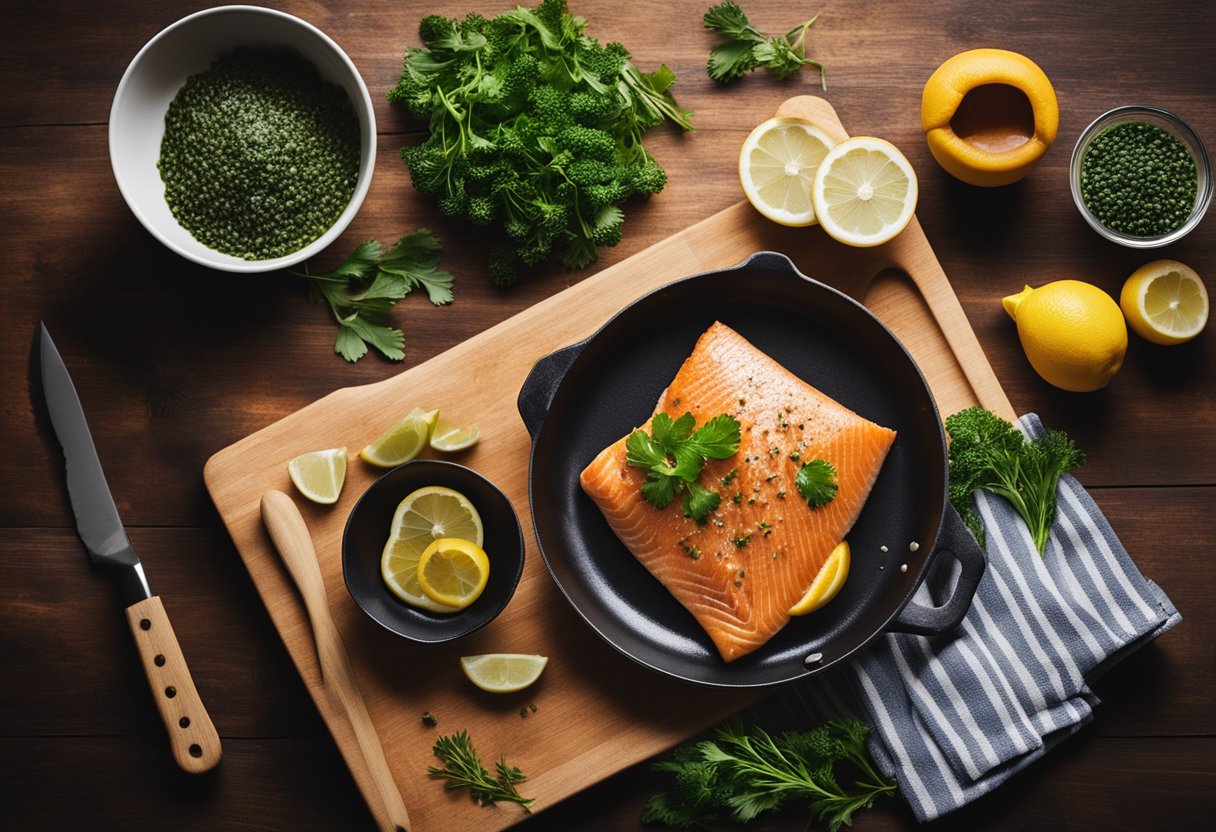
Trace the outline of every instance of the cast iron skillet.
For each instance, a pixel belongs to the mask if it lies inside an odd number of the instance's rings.
[[[533,439],[529,483],[532,517],[543,559],[558,586],[585,621],[612,646],[639,663],[679,679],[713,686],[750,687],[776,684],[818,672],[851,655],[881,633],[893,631],[932,635],[951,630],[966,614],[985,562],[946,497],[946,442],[934,400],[918,368],[892,333],[863,306],[836,290],[801,275],[784,255],[762,251],[734,268],[690,277],[662,287],[622,310],[590,338],[538,360],[521,389],[517,406]],[[648,420],[656,402],[704,330],[717,319],[730,326],[792,372],[865,417],[899,432],[869,499],[848,538],[853,555],[849,580],[835,600],[810,616],[794,619],[762,649],[726,664],[694,618],[628,552],[577,482],[580,471],[605,447]],[[948,552],[960,561],[961,571],[952,595],[939,607],[925,607],[910,600],[919,583]]]

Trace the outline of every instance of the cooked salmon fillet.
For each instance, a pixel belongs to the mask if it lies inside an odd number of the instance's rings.
[[[682,514],[678,499],[660,510],[640,496],[646,471],[626,464],[626,435],[602,451],[580,474],[581,486],[600,509],[618,538],[698,621],[728,663],[761,647],[790,620],[788,610],[802,597],[834,547],[844,539],[858,517],[896,435],[894,431],[868,421],[798,378],[727,326],[716,322],[703,334],[658,403],[655,413],[667,413],[674,419],[689,411],[700,425],[720,414],[731,414],[741,425],[741,442],[736,456],[706,462],[698,482],[723,496],[719,506],[702,526]],[[834,500],[812,509],[794,486],[800,465],[818,457],[836,466],[838,490]]]

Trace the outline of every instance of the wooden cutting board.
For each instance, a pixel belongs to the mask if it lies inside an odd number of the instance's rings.
[[[478,445],[458,459],[494,481],[514,503],[527,539],[526,566],[515,597],[497,620],[453,645],[415,645],[388,634],[364,616],[344,589],[340,557],[341,536],[348,511],[379,471],[353,458],[340,502],[324,508],[298,499],[313,538],[333,613],[385,753],[416,830],[498,830],[526,817],[515,804],[480,808],[462,791],[449,793],[425,774],[436,735],[466,729],[488,766],[503,755],[529,775],[520,792],[536,798],[536,812],[684,739],[755,701],[759,693],[694,687],[642,669],[600,640],[573,612],[549,577],[534,541],[526,487],[530,440],[516,410],[516,395],[533,362],[551,351],[587,337],[623,306],[673,279],[738,263],[760,249],[784,252],[804,273],[861,299],[899,337],[922,369],[944,414],[978,403],[1010,419],[1012,411],[916,218],[893,242],[867,250],[837,244],[817,228],[790,229],[774,225],[742,202],[526,310],[421,365],[375,384],[339,390],[213,455],[203,472],[208,489],[270,615],[373,814],[381,810],[350,726],[321,691],[318,661],[304,607],[259,520],[259,497],[273,487],[294,495],[285,464],[298,453],[328,447],[360,448],[415,406],[441,409],[454,423],[479,423],[484,431]],[[488,652],[528,652],[551,657],[541,681],[522,693],[496,696],[478,691],[461,675],[458,656]],[[847,135],[828,102],[806,95],[783,103],[778,114],[806,116],[840,140]],[[421,724],[424,710],[439,718],[434,729]]]

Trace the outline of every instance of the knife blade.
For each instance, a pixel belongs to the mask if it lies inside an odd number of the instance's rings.
[[[112,571],[122,587],[127,620],[133,634],[154,700],[169,736],[175,762],[189,773],[205,773],[219,762],[222,751],[218,735],[199,695],[160,598],[152,593],[139,558],[129,540],[110,491],[75,386],[59,352],[44,323],[39,323],[39,359],[43,392],[53,429],[63,450],[69,499],[80,538],[92,562]]]

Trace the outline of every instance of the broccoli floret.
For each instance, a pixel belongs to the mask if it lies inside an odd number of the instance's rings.
[[[574,157],[582,159],[591,159],[603,162],[611,162],[615,159],[616,145],[613,137],[604,131],[577,125],[572,125],[561,132],[558,138],[561,146],[571,152]]]
[[[634,167],[630,172],[628,182],[631,192],[638,195],[648,195],[661,192],[668,180],[664,169],[652,160],[649,159],[639,167]]]
[[[495,203],[487,197],[478,196],[469,198],[467,205],[467,215],[470,221],[477,225],[489,225],[496,217]]]
[[[620,106],[614,95],[581,91],[573,94],[570,98],[569,105],[571,114],[577,123],[587,126],[598,126],[602,121],[610,119],[619,112]]]
[[[611,182],[602,184],[591,185],[584,190],[591,207],[598,209],[605,206],[614,205],[624,199],[628,194],[627,189],[619,182]]]
[[[554,87],[550,86],[538,86],[531,91],[529,95],[530,111],[536,120],[545,126],[549,131],[556,131],[572,124],[572,118],[569,108],[567,97]]]
[[[432,48],[443,39],[451,36],[455,29],[456,21],[437,15],[427,15],[422,18],[419,25],[419,34],[422,40],[427,46]]]

